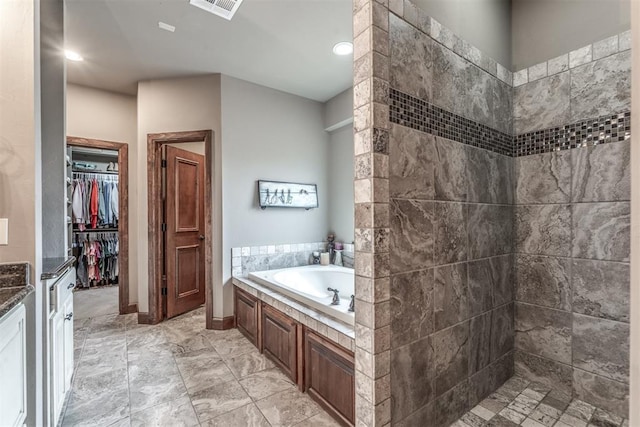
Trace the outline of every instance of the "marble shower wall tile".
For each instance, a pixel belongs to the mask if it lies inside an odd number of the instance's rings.
[[[450,326],[456,324],[469,318],[469,306],[467,263],[461,263],[457,264],[452,264],[435,268],[434,299],[434,308],[435,330],[437,331]]]
[[[515,228],[517,252],[522,253],[562,256],[569,256],[571,252],[571,205],[522,205],[515,208]]]
[[[469,408],[469,384],[468,380],[465,380],[444,394],[438,397],[435,402],[434,414],[435,420],[435,426],[441,427],[448,426],[464,414]]]
[[[426,337],[434,331],[434,274],[433,269],[425,270],[395,275],[391,279],[390,299],[391,309],[391,348],[397,348]]]
[[[549,203],[570,203],[571,179],[571,159],[573,153],[582,150],[572,150],[519,157],[514,159],[516,180],[516,204]]]
[[[580,148],[570,151],[573,165],[573,177],[572,200],[578,202],[630,201],[630,141],[625,141]]]
[[[492,311],[491,342],[491,360],[492,362],[500,358],[514,349],[514,304],[510,303],[502,306]]]
[[[460,143],[443,138],[436,137],[435,142],[435,164],[434,168],[435,172],[435,199],[447,201],[465,201],[467,198],[467,179],[466,181],[468,159],[465,145]]]
[[[515,355],[515,373],[532,381],[538,382],[552,389],[556,389],[565,394],[571,396],[572,392],[573,371],[571,366],[548,359],[533,355],[522,351],[516,350]]]
[[[469,407],[473,407],[491,394],[514,375],[514,352],[512,351],[480,371],[469,378]]]
[[[573,386],[575,395],[577,398],[607,410],[621,417],[627,417],[629,412],[629,385],[578,369],[573,369]]]
[[[434,255],[434,264],[437,265],[466,261],[468,252],[467,245],[467,238],[468,208],[466,204],[454,202],[437,202],[435,205],[435,211],[434,216],[435,220],[434,229],[435,238]]]
[[[514,91],[514,134],[520,134],[536,130],[559,126],[570,122],[570,92],[571,80],[569,72],[565,72],[517,87]]]
[[[443,330],[434,334],[431,338],[431,345],[433,349],[434,358],[435,380],[435,388],[436,396],[443,394],[460,382],[467,379],[468,375],[469,355],[469,322],[464,322]]]
[[[491,360],[491,354],[492,312],[488,312],[470,319],[469,350],[469,357],[468,374],[472,375],[488,366]]]
[[[390,171],[389,184],[390,197],[395,198],[411,199],[434,200],[434,181],[435,137],[400,125],[392,124],[390,136],[393,143],[389,146],[389,167]]]
[[[571,364],[572,344],[572,317],[571,313],[520,303],[516,303],[515,330],[515,349],[566,364]]]
[[[516,256],[516,300],[528,303],[567,311],[571,311],[572,298],[571,277],[571,261],[566,258],[560,258],[522,254]]]
[[[581,369],[614,380],[625,383],[629,383],[629,324],[591,317],[578,314],[573,314],[573,367]]]
[[[612,203],[583,203],[573,205],[573,228],[574,232],[573,243],[573,257],[580,258],[620,261],[628,261],[630,250],[630,202],[614,202]]]
[[[430,101],[432,97],[433,67],[432,54],[432,46],[435,44],[431,38],[394,14],[389,14],[390,65],[390,83],[391,87],[424,100]]]
[[[511,253],[513,250],[513,206],[503,205],[491,205],[469,204],[469,222],[468,226],[469,238],[469,260],[489,257]]]
[[[491,258],[475,261],[468,262],[468,285],[469,315],[472,317],[491,310],[493,306],[494,297],[493,294],[496,286],[501,286],[503,284],[493,283],[502,280],[501,274],[495,274],[491,264]]]
[[[434,236],[434,203],[426,201],[392,199],[390,204],[391,216],[391,234],[390,238],[391,268],[392,273],[425,269],[433,266]]]
[[[509,157],[505,156],[482,149],[471,147],[467,147],[467,159],[468,201],[479,203],[508,204],[513,204],[513,184],[512,180],[513,172],[513,159]]]
[[[630,264],[605,261],[579,260],[575,259],[572,266],[573,312],[601,318],[625,322],[629,322],[630,294]]]
[[[435,377],[433,348],[431,344],[431,338],[425,338],[411,344],[391,351],[391,419],[395,422],[403,419],[415,411],[423,407],[434,398],[434,381]],[[415,380],[420,377],[420,381]]]
[[[631,93],[631,51],[626,51],[571,69],[571,110],[570,121],[576,121],[630,109]]]

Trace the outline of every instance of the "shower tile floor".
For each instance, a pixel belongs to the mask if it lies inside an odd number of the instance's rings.
[[[451,427],[514,427],[519,425],[525,427],[630,427],[627,420],[562,393],[548,388],[540,384],[527,381],[523,377],[514,376],[495,392],[454,423]]]
[[[274,426],[337,426],[334,420],[306,395],[299,392],[297,387],[235,329],[224,331],[206,331],[204,309],[199,309],[192,312],[153,326],[137,324],[136,315],[108,315],[79,320],[75,324],[75,370],[72,387],[62,422],[63,426],[241,426],[269,427]]]

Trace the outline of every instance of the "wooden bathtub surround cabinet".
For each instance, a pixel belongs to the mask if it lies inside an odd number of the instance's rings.
[[[340,423],[347,426],[353,426],[355,421],[355,394],[354,353],[325,338],[278,310],[235,286],[235,322],[240,332],[281,369],[290,379],[296,383],[302,392],[306,392]]]
[[[332,416],[346,425],[353,425],[355,421],[355,388],[354,355],[336,344],[306,329],[305,334],[305,373],[304,390],[315,400],[321,404]]]
[[[262,324],[262,351],[271,360],[288,376],[298,385],[297,353],[298,341],[297,331],[302,325],[270,306],[263,303],[261,320]]]
[[[235,307],[236,325],[240,332],[252,343],[262,351],[258,341],[259,332],[258,328],[261,309],[261,305],[259,300],[253,296],[237,288],[235,290]]]

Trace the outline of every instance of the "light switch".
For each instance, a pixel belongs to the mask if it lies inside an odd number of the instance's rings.
[[[8,218],[0,218],[0,245],[8,245]]]

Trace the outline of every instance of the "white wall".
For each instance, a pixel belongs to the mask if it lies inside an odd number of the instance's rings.
[[[0,246],[0,262],[29,262],[32,267],[32,282],[36,287],[35,292],[24,301],[27,311],[27,414],[26,425],[43,425],[45,395],[43,385],[44,359],[43,342],[45,318],[42,313],[48,308],[44,306],[44,288],[40,286],[42,247],[42,209],[40,75],[40,1],[0,1],[0,205],[0,218],[9,218],[9,245]]]
[[[327,168],[329,187],[329,198],[328,202],[329,214],[329,228],[335,235],[337,241],[351,243],[354,239],[354,189],[353,185],[354,177],[354,151],[353,126],[349,124],[330,133],[329,152]]]
[[[627,30],[630,26],[630,0],[513,0],[512,11],[512,65],[514,71],[548,60],[565,53]]]
[[[326,169],[328,150],[328,134],[324,131],[323,114],[323,104],[222,75],[222,107],[223,207],[223,257],[225,292],[224,316],[230,316],[233,312],[230,280],[231,247],[321,241],[328,232],[328,216],[329,190]],[[258,179],[313,183],[318,184],[319,208],[307,211],[300,209],[260,209],[257,204],[256,183]],[[220,313],[222,301],[215,301],[214,313]]]
[[[504,66],[508,67],[511,63],[511,0],[414,0],[415,4],[442,24],[450,29],[457,35],[474,45]],[[561,2],[566,0],[555,0]]]
[[[137,180],[139,189],[137,198],[138,208],[138,233],[137,237],[138,243],[138,272],[139,312],[148,312],[148,230],[147,165],[147,134],[152,133],[190,131],[212,129],[213,133],[214,157],[213,162],[214,182],[220,182],[221,167],[218,163],[220,159],[219,147],[220,123],[220,75],[207,75],[209,76],[146,81],[140,82],[138,86],[138,160]],[[221,299],[221,272],[214,269],[214,302]],[[219,218],[221,207],[213,204],[214,225]],[[220,241],[214,241],[214,257],[221,257],[221,249],[215,246]],[[213,201],[217,200],[216,195],[220,193],[220,188],[213,188]],[[214,235],[221,235],[220,231],[213,229]]]
[[[133,304],[138,302],[138,232],[138,194],[137,178],[139,166],[137,160],[137,101],[135,96],[125,95],[68,83],[67,88],[66,119],[67,135],[71,136],[125,143],[129,145],[129,263],[129,303]]]
[[[353,107],[353,88],[349,88],[331,99],[324,104],[324,125],[329,134],[329,142],[328,161],[326,166],[329,186],[329,198],[328,202],[329,214],[329,228],[336,236],[337,241],[351,243],[354,238],[354,191],[353,187],[354,173]]]

